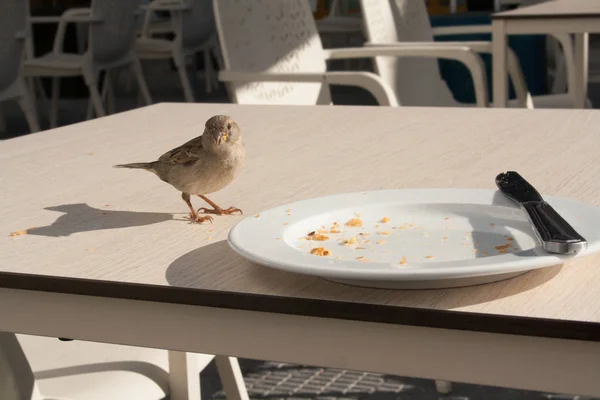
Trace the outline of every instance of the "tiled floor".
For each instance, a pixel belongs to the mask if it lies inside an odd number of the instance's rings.
[[[286,400],[307,399],[331,399],[344,400],[349,399],[388,400],[435,400],[439,399],[456,400],[567,400],[591,400],[580,396],[560,396],[536,392],[454,383],[452,392],[448,395],[438,394],[432,381],[369,373],[267,362],[251,360],[240,360],[249,394],[252,399]],[[220,400],[226,398],[220,387],[218,375],[212,364],[201,376],[202,398]]]
[[[377,374],[247,360],[240,360],[248,389],[252,399],[362,399],[385,400],[427,400],[440,399],[523,400],[568,399],[584,400],[584,397],[558,396],[534,392],[461,384],[454,384],[452,393],[447,396],[438,394],[432,380],[413,379]],[[144,65],[148,83],[154,102],[184,101],[177,75],[166,62],[154,62]],[[59,123],[63,125],[84,121],[88,99],[71,99],[60,101]],[[5,132],[0,132],[0,140],[28,133],[28,129],[18,107],[12,103],[5,103],[6,122],[7,128]],[[363,104],[374,105],[375,101],[370,95],[359,89],[336,87],[331,92],[335,104],[356,105]],[[202,375],[202,390],[204,399],[223,399],[225,395],[221,392],[220,382],[215,368],[212,364]],[[204,94],[202,76],[197,81],[197,98],[199,102],[228,102],[227,94],[222,86],[216,93]],[[136,107],[135,88],[133,94],[122,91],[118,94],[117,111],[124,111]],[[597,108],[600,103],[600,85],[590,86],[589,96]],[[47,121],[43,117],[42,128],[47,127]],[[114,86],[124,87],[122,83]]]

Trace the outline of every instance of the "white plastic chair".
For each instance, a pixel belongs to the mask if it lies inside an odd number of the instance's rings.
[[[148,6],[141,37],[136,40],[136,52],[141,60],[162,59],[173,59],[179,75],[185,96],[186,102],[195,102],[194,94],[188,78],[186,66],[186,59],[200,52],[203,53],[204,60],[206,93],[210,93],[216,78],[212,65],[211,55],[218,46],[214,32],[213,12],[211,0],[154,0]],[[158,10],[170,12],[175,36],[174,41],[163,39],[153,38],[151,34],[152,30],[151,13]],[[220,60],[219,54],[215,54],[216,59]]]
[[[368,41],[365,46],[387,46],[394,47],[431,45],[439,48],[463,46],[477,53],[492,53],[492,46],[490,41],[464,42],[433,42],[434,36],[453,34],[480,33],[491,33],[491,25],[459,26],[432,28],[424,2],[407,0],[361,0],[363,17]],[[395,87],[399,102],[406,105],[421,106],[462,106],[453,97],[448,87],[441,77],[437,62],[433,59],[415,59],[409,60],[390,57],[375,57],[374,61],[376,70],[386,82]],[[574,108],[574,97],[571,92],[531,97],[527,90],[520,64],[514,52],[509,49],[508,56],[508,69],[517,97],[508,104],[513,107],[544,108]],[[566,54],[572,54],[572,49],[568,35],[554,35],[563,45]],[[573,57],[566,57],[569,80],[574,79]]]
[[[284,2],[264,0],[214,0],[215,19],[225,67],[219,74],[219,79],[226,82],[233,102],[247,104],[331,104],[329,84],[361,87],[370,92],[381,106],[395,106],[399,104],[392,86],[375,73],[354,71],[326,72],[326,59],[353,59],[383,56],[415,58],[446,58],[460,61],[466,65],[473,77],[477,91],[477,102],[481,105],[487,105],[487,88],[482,60],[473,50],[465,46],[439,45],[434,44],[418,45],[323,49],[308,0],[289,0]]]
[[[62,399],[79,400],[138,400],[159,400],[168,396],[172,400],[200,400],[200,389],[199,374],[214,358],[228,399],[247,400],[248,396],[236,358],[200,354],[184,353],[154,349],[78,341],[62,342],[55,338],[41,337],[0,332],[0,400],[58,400]]]
[[[22,67],[25,54],[25,41],[27,37],[27,21],[29,13],[29,7],[28,0],[0,0],[0,104],[9,100],[16,100],[24,113],[31,132],[36,132],[40,130],[34,104],[22,74]],[[0,107],[0,131],[5,129],[2,110]]]
[[[101,72],[106,71],[108,79],[111,70],[128,66],[133,69],[142,96],[146,104],[151,104],[151,98],[141,71],[141,67],[134,50],[134,46],[136,27],[136,14],[139,4],[139,0],[92,0],[91,8],[68,9],[61,17],[54,43],[53,51],[37,58],[26,60],[24,67],[25,76],[40,77],[38,76],[52,77],[52,110],[51,127],[56,126],[58,97],[59,91],[59,77],[82,75],[90,93],[90,97],[96,116],[100,117],[106,115],[100,94],[98,90],[98,79]],[[62,49],[66,27],[69,22],[89,23],[88,37],[89,41],[87,51],[83,54],[76,54],[64,53]]]

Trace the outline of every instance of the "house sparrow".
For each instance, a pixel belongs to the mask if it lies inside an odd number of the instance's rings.
[[[216,115],[207,120],[203,134],[164,154],[157,161],[123,164],[113,166],[119,168],[144,169],[155,174],[162,180],[170,184],[182,193],[182,197],[190,210],[190,218],[192,222],[199,223],[214,220],[209,216],[198,216],[199,212],[221,215],[237,212],[243,213],[240,209],[233,207],[223,209],[205,196],[220,190],[232,182],[241,170],[245,160],[245,150],[242,141],[240,128],[231,117],[224,115]],[[213,209],[201,208],[195,211],[190,200],[190,195],[197,195],[210,205]]]

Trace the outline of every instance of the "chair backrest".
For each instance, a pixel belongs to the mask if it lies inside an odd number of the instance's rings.
[[[89,50],[92,61],[96,66],[110,65],[114,65],[129,58],[133,53],[137,24],[137,17],[140,4],[140,0],[92,0],[92,14],[102,19],[102,22],[90,24]]]
[[[375,57],[374,63],[377,73],[395,90],[398,103],[403,106],[452,106],[457,105],[448,87],[441,77],[437,60],[433,58],[407,58],[385,57]],[[415,42],[433,42],[433,33],[424,0],[361,0],[361,7],[367,40],[374,43]]]
[[[0,94],[13,85],[19,75],[23,52],[24,40],[17,40],[17,33],[21,32],[25,35],[29,9],[29,0],[0,0]]]
[[[0,332],[0,399],[5,400],[37,399],[38,395],[32,370],[22,349],[16,337],[13,333],[5,332]]]
[[[311,72],[322,73],[326,71],[326,62],[321,42],[308,0],[288,0],[284,1],[264,0],[213,0],[215,20],[224,62],[225,69],[238,72]],[[298,83],[252,82],[250,83],[234,83],[228,85],[232,100],[237,103],[250,104],[284,104],[307,105],[321,104],[330,102],[328,86],[318,83]]]
[[[180,18],[178,29],[181,29],[177,33],[180,38],[183,48],[193,50],[204,44],[215,30],[212,0],[194,0],[189,2],[190,8],[180,13],[175,13],[174,19]]]

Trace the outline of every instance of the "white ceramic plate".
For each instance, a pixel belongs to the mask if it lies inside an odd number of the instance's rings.
[[[547,196],[543,196],[588,242],[587,250],[575,256],[564,256],[547,253],[540,245],[524,213],[518,206],[498,191],[463,189],[407,189],[343,194],[311,199],[283,205],[244,219],[231,230],[228,240],[231,247],[242,256],[261,265],[296,273],[313,275],[341,283],[368,287],[412,289],[454,287],[491,282],[513,277],[533,269],[560,264],[571,258],[590,254],[600,250],[600,208],[571,200]],[[326,241],[306,240],[307,235],[313,231],[328,237]],[[329,256],[311,255],[311,250],[319,247],[329,250]],[[362,227],[350,227],[345,225],[352,217],[362,220]],[[342,244],[346,240],[352,241],[357,240],[357,244]],[[380,222],[385,218],[389,218],[389,222]]]

